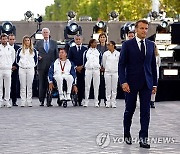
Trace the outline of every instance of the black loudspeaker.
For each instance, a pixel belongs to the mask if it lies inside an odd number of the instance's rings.
[[[172,24],[171,25],[171,43],[174,44],[180,44],[180,22],[176,22]]]

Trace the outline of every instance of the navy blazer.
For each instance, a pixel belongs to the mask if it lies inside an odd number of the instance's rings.
[[[79,66],[83,65],[83,56],[84,52],[88,49],[86,47],[82,46],[81,45],[81,49],[78,53],[77,49],[76,45],[69,48],[68,56],[68,59],[74,63],[76,65],[74,66]]]
[[[128,83],[130,87],[130,88],[137,89],[139,88],[143,77],[145,74],[145,80],[149,89],[152,89],[153,86],[157,86],[157,79],[156,62],[155,53],[154,51],[155,45],[152,41],[145,39],[146,49],[146,55],[144,61],[143,58],[141,55],[141,52],[139,48],[135,37],[134,39],[126,41],[123,43],[119,61],[118,72],[119,76],[119,80],[121,84],[126,83]],[[143,71],[143,75],[142,74]]]

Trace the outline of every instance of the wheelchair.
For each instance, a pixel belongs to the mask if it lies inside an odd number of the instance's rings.
[[[54,87],[52,91],[48,88],[47,95],[47,104],[51,104],[52,100],[52,98],[57,98],[57,102],[58,106],[63,106],[65,109],[68,105],[68,102],[72,102],[73,107],[74,106],[77,106],[78,101],[78,97],[77,92],[76,94],[73,90],[71,93],[71,100],[60,100],[59,95],[57,84],[55,80],[53,80],[53,83]],[[67,85],[66,80],[63,80],[63,92],[64,96],[67,90]]]

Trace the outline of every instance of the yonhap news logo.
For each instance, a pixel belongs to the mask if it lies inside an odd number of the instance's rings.
[[[99,133],[96,138],[96,144],[101,148],[105,148],[109,146],[111,144],[121,144],[125,143],[124,137],[116,136],[111,134],[107,132],[101,132],[103,133]],[[176,143],[175,139],[172,137],[149,137],[148,139],[147,137],[147,142],[151,144],[169,144]],[[139,138],[132,138],[132,143],[137,144],[135,143],[139,144],[140,140]]]

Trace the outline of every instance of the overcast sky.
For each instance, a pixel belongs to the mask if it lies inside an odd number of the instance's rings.
[[[19,21],[24,19],[24,13],[29,10],[34,13],[34,17],[37,17],[37,14],[44,15],[45,13],[45,7],[54,3],[54,0],[0,0],[0,21]]]

